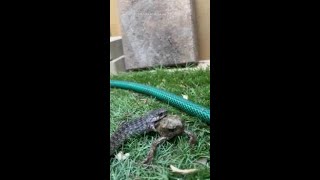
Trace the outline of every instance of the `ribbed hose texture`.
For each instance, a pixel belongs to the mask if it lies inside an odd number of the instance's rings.
[[[114,80],[110,80],[110,87],[113,88],[117,88],[135,91],[136,92],[152,96],[177,108],[178,108],[191,115],[199,118],[205,122],[205,123],[210,124],[210,109],[204,107],[194,103],[174,94],[154,87],[132,82]]]

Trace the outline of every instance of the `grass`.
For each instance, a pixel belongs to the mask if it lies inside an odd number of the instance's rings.
[[[118,151],[131,154],[128,159],[121,161],[114,158],[110,158],[110,178],[114,180],[129,179],[210,179],[210,127],[197,118],[191,116],[152,97],[126,90],[112,88],[110,91],[110,109],[111,117],[110,122],[111,134],[115,131],[121,122],[128,121],[141,116],[151,110],[163,107],[169,110],[169,114],[179,115],[185,121],[187,129],[193,132],[197,135],[198,141],[192,150],[188,143],[188,138],[186,135],[177,137],[169,141],[159,145],[151,166],[145,166],[141,163],[145,158],[153,141],[159,137],[157,133],[152,133],[129,139]],[[171,71],[163,69],[157,69],[152,71],[131,72],[111,77],[111,80],[121,80],[135,82],[150,85],[170,92],[179,95],[188,95],[189,100],[206,107],[210,107],[210,69],[201,70]],[[173,174],[170,170],[170,164],[181,169],[187,169],[198,168],[199,172],[189,175],[185,175]],[[207,157],[208,163],[204,165],[196,162],[200,157]]]

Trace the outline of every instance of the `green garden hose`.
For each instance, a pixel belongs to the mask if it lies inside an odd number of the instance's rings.
[[[187,100],[181,97],[163,90],[158,89],[154,87],[149,86],[137,83],[130,82],[124,81],[110,80],[110,87],[113,88],[118,88],[136,91],[136,92],[141,93],[155,97],[158,99],[170,104],[171,105],[180,109],[189,114],[199,118],[205,122],[205,123],[210,124],[210,109],[204,107]]]

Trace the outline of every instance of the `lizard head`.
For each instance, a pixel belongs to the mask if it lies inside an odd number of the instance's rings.
[[[165,117],[166,117],[167,113],[167,110],[165,109],[156,109],[158,110],[151,111],[148,116],[149,116],[148,120],[149,118],[152,122],[156,122],[160,120]]]

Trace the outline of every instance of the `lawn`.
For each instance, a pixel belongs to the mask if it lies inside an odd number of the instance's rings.
[[[159,145],[151,166],[146,166],[141,163],[145,158],[153,141],[160,136],[155,133],[151,133],[129,139],[118,151],[122,151],[130,154],[129,158],[121,161],[111,157],[110,164],[110,178],[114,180],[127,179],[210,179],[210,127],[197,118],[190,116],[183,112],[167,104],[152,97],[126,90],[112,88],[110,91],[110,129],[112,134],[122,121],[128,121],[146,114],[148,111],[164,107],[173,115],[179,115],[186,122],[186,128],[196,134],[198,141],[193,149],[190,148],[188,141],[188,136],[185,135],[177,137],[169,141]],[[122,80],[140,83],[156,87],[178,95],[187,95],[189,100],[193,102],[206,107],[210,107],[210,69],[184,70],[179,71],[175,70],[157,69],[151,71],[131,72],[111,77],[111,80]],[[189,175],[182,175],[170,172],[170,164],[181,169],[200,169],[197,172]],[[208,163],[200,163],[196,161],[201,159],[207,159]]]

